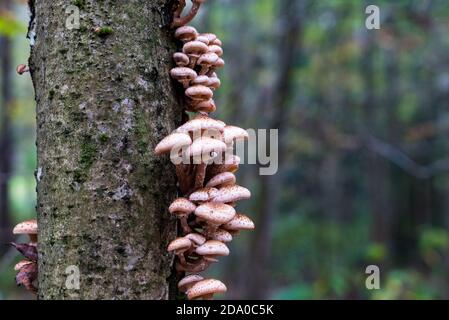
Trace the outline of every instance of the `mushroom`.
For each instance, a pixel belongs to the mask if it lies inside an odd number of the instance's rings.
[[[197,207],[194,212],[197,217],[202,220],[206,222],[206,224],[204,227],[204,234],[208,235],[208,232],[215,230],[221,225],[226,223],[232,220],[236,213],[233,207],[223,203],[215,202],[208,202]]]
[[[177,67],[172,69],[171,68],[170,74],[172,78],[178,81],[183,84],[184,88],[188,88],[190,84],[191,81],[197,77],[197,73],[193,70],[191,68],[183,67]]]
[[[220,57],[223,55],[223,50],[221,46],[214,44],[210,44],[209,42],[208,51],[208,52],[212,52],[216,54],[219,58]]]
[[[206,261],[212,262],[216,262],[217,260],[216,258],[220,256],[228,256],[229,254],[229,250],[228,248],[223,242],[215,240],[208,240],[202,245],[196,248],[195,251],[198,255],[202,256]]]
[[[19,270],[26,265],[33,263],[32,261],[28,260],[22,260],[18,262],[14,267],[15,272],[16,271],[20,271]]]
[[[255,228],[254,223],[249,217],[243,214],[239,213],[237,213],[232,220],[222,225],[221,228],[235,233],[241,230],[252,230]]]
[[[208,76],[204,75],[200,75],[196,77],[192,82],[193,85],[197,85],[208,86],[209,82],[210,82],[210,78]]]
[[[182,147],[191,145],[192,141],[191,137],[187,134],[182,132],[174,132],[166,137],[158,143],[158,144],[155,148],[155,153],[158,155],[171,152],[172,148],[182,148]]]
[[[198,190],[189,195],[189,200],[195,202],[206,202],[211,200],[218,195],[218,189],[209,187],[207,188],[203,188]]]
[[[211,33],[202,33],[198,35],[201,36],[207,39],[208,41],[208,43],[214,42],[217,38],[217,36],[215,34]]]
[[[222,187],[234,185],[236,181],[236,179],[235,175],[231,172],[223,172],[216,175],[207,182],[206,187]]]
[[[191,213],[195,211],[196,207],[196,205],[187,199],[185,198],[177,198],[177,199],[173,201],[169,207],[169,212],[172,214],[176,214],[176,215],[180,220],[183,231],[187,233],[192,231],[191,229],[188,225],[187,221],[188,217]]]
[[[192,68],[194,67],[197,61],[200,56],[208,51],[208,46],[204,43],[200,41],[191,41],[184,44],[183,48],[183,52],[189,56],[190,62],[189,67]]]
[[[31,243],[37,243],[37,239],[38,227],[36,219],[32,219],[20,223],[15,226],[13,230],[13,234],[27,234],[29,237]]]
[[[213,99],[210,99],[206,101],[196,101],[194,102],[198,102],[193,104],[188,108],[192,111],[194,111],[202,113],[209,113],[214,112],[216,111],[216,107],[215,103]]]
[[[239,140],[248,139],[248,132],[240,127],[228,125],[224,127],[223,134],[223,138],[225,143],[228,144],[232,143],[235,140]]]
[[[206,36],[200,35],[199,35],[196,40],[202,42],[207,45],[209,45],[209,40]]]
[[[179,16],[183,10],[179,11],[179,6],[178,8],[175,12],[175,16],[172,23],[172,27],[178,27],[183,26],[191,21],[196,15],[202,3],[203,3],[207,0],[192,0],[192,6],[188,14],[187,14],[183,17]]]
[[[181,41],[185,43],[187,42],[194,41],[198,35],[198,33],[196,29],[194,27],[190,26],[182,26],[178,28],[177,28],[175,32],[175,37]]]
[[[185,252],[191,248],[192,244],[190,240],[184,237],[179,237],[172,241],[171,241],[167,249],[167,251],[174,251],[175,255],[177,255],[182,265],[186,265],[186,261],[185,259],[184,252]]]
[[[227,203],[231,203],[240,200],[248,199],[251,197],[251,193],[248,189],[241,186],[235,185],[231,185],[233,186],[227,186],[223,187],[218,190],[218,194],[213,198],[213,201]]]
[[[216,120],[204,115],[199,115],[193,119],[190,120],[175,130],[178,132],[191,132],[207,130],[208,131],[215,131],[222,132],[225,126],[223,122]]]
[[[198,233],[189,233],[184,237],[188,239],[192,242],[192,246],[195,248],[205,243],[206,242],[206,238],[200,234]]]
[[[218,38],[216,38],[216,39],[210,42],[209,44],[212,45],[216,45],[222,47],[222,41]]]
[[[188,148],[186,152],[188,156],[193,158],[194,163],[197,164],[205,163],[212,159],[218,155],[223,153],[226,149],[226,144],[220,140],[208,137],[202,137],[193,141],[193,142]]]
[[[232,234],[229,232],[223,229],[218,229],[216,230],[211,232],[207,235],[209,236],[211,240],[214,240],[222,242],[231,242],[233,238]]]
[[[186,91],[185,92],[186,96],[192,99],[192,100],[203,101],[211,99],[213,95],[213,93],[211,89],[205,86],[201,85],[197,85],[189,87],[188,87]]]
[[[215,77],[210,77],[207,86],[213,90],[217,89],[221,86],[221,82],[219,78]]]
[[[19,64],[16,69],[16,72],[20,75],[21,75],[25,73],[30,71],[28,67],[24,64]]]
[[[225,62],[222,58],[218,58],[215,63],[212,65],[207,74],[208,75],[210,76],[215,70],[221,68],[225,66]]]
[[[178,282],[178,288],[180,292],[185,292],[190,289],[193,285],[200,281],[204,279],[203,277],[197,274],[193,274],[186,276]]]
[[[218,59],[220,59],[218,55],[212,52],[208,52],[202,55],[201,55],[197,61],[197,66],[198,64],[201,68],[199,74],[202,75],[206,74],[209,71],[210,67],[214,66],[217,62]]]
[[[184,67],[188,66],[190,61],[188,56],[186,54],[179,52],[177,52],[173,54],[173,58],[175,62],[175,64],[179,67]]]
[[[206,279],[195,283],[187,292],[187,296],[189,300],[197,299],[201,298],[205,300],[209,300],[213,298],[214,294],[223,293],[227,291],[226,287],[221,281],[213,279]]]
[[[38,272],[38,268],[37,263],[32,262],[28,264],[24,264],[20,269],[15,279],[17,285],[22,285],[28,290],[35,294],[37,293],[37,289],[35,285],[33,283],[37,278]]]

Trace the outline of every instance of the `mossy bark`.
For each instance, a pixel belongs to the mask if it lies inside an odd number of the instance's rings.
[[[179,124],[182,112],[169,77],[172,53],[176,50],[173,34],[169,27],[173,0],[121,0],[113,1],[85,0],[81,1],[54,0],[35,2],[35,17],[30,34],[32,45],[30,64],[37,100],[37,144],[38,160],[37,177],[39,238],[39,299],[168,299],[173,257],[166,253],[167,244],[176,234],[176,223],[166,210],[170,202],[176,195],[176,181],[173,167],[168,158],[154,156],[153,149],[155,144]],[[71,30],[66,27],[66,21],[74,11],[66,13],[70,5],[77,5],[80,13],[80,28]],[[80,288],[76,290],[76,267],[80,270],[79,282]]]

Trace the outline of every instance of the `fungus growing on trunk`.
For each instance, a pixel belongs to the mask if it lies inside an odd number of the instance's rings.
[[[173,27],[178,27],[175,31],[175,37],[182,42],[182,52],[176,52],[173,56],[176,67],[170,71],[172,78],[182,83],[184,89],[183,102],[187,111],[199,113],[183,124],[158,144],[155,149],[156,154],[173,153],[173,148],[183,146],[182,157],[187,161],[176,165],[176,173],[178,178],[180,197],[170,205],[169,212],[176,215],[182,228],[181,236],[170,243],[168,250],[176,254],[175,267],[179,281],[178,290],[186,293],[188,299],[211,299],[214,294],[226,292],[226,286],[220,281],[213,279],[205,279],[196,273],[203,271],[213,263],[218,261],[217,257],[229,255],[229,250],[225,243],[232,241],[235,234],[241,230],[249,230],[254,228],[254,224],[249,217],[235,212],[236,201],[250,198],[251,194],[249,190],[236,184],[236,178],[234,174],[238,168],[241,158],[228,152],[232,148],[235,141],[249,138],[245,129],[226,124],[222,121],[214,119],[208,115],[217,109],[213,99],[214,91],[220,87],[221,83],[215,71],[224,66],[222,43],[214,33],[199,33],[195,28],[185,25],[194,18],[203,0],[192,0],[193,5],[189,13],[182,17],[182,12],[186,4],[185,0],[178,0],[174,15]]]

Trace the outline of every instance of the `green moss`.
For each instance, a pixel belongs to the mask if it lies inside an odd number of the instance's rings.
[[[107,134],[103,133],[101,135],[100,133],[99,140],[103,143],[107,142],[109,138]]]
[[[92,165],[95,160],[95,154],[96,156],[97,149],[95,145],[90,138],[91,137],[86,137],[84,141],[81,146],[80,161],[80,165],[83,169],[87,170]]]
[[[72,3],[74,5],[81,9],[83,9],[85,5],[85,0],[73,0]]]
[[[107,26],[103,26],[96,29],[95,32],[98,36],[103,37],[105,37],[113,33],[113,32],[112,28]]]

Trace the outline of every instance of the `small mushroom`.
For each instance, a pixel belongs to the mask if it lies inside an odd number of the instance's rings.
[[[209,70],[210,68],[216,64],[218,59],[220,59],[218,55],[212,52],[208,52],[202,55],[201,55],[197,61],[197,66],[198,64],[201,68],[199,74],[202,75],[206,74]]]
[[[234,185],[236,181],[236,179],[235,175],[231,172],[223,172],[218,174],[212,178],[207,182],[206,187],[222,187]]]
[[[190,61],[188,56],[186,54],[179,52],[177,52],[173,54],[173,58],[175,62],[175,64],[179,67],[184,67],[188,66]]]
[[[35,294],[37,293],[37,287],[33,284],[34,282],[37,278],[38,272],[38,268],[37,263],[31,262],[33,263],[26,264],[21,267],[15,279],[17,285],[23,285],[26,289]]]
[[[195,283],[187,292],[187,296],[189,300],[197,299],[201,299],[208,300],[212,299],[215,294],[225,293],[227,290],[226,286],[222,282],[218,280],[212,279],[206,279]]]
[[[208,86],[209,82],[210,82],[210,78],[208,76],[204,75],[200,75],[196,77],[192,82],[193,85],[197,85]]]
[[[192,0],[192,6],[188,14],[187,13],[184,17],[178,16],[182,13],[179,10],[179,9],[175,11],[175,16],[172,23],[172,27],[178,27],[183,26],[191,21],[196,15],[202,3],[203,3],[207,0]]]
[[[233,232],[237,232],[241,230],[252,230],[255,228],[254,223],[249,217],[243,214],[239,213],[237,213],[232,220],[222,225],[222,228],[229,231]]]
[[[202,33],[198,35],[204,37],[208,40],[208,43],[210,43],[214,42],[217,38],[217,36],[215,34],[211,33]]]
[[[174,251],[175,255],[177,255],[179,259],[181,264],[184,265],[186,264],[186,260],[184,255],[184,251],[185,252],[191,248],[192,244],[190,240],[184,237],[179,237],[172,241],[171,241],[167,249],[168,252]]]
[[[211,89],[205,86],[200,85],[196,85],[194,86],[188,87],[185,92],[186,96],[192,99],[193,100],[202,101],[206,101],[211,99],[213,95],[213,93]]]
[[[178,81],[183,84],[184,88],[188,88],[190,84],[191,81],[197,77],[197,73],[193,70],[191,68],[183,67],[177,67],[172,69],[171,68],[170,74],[172,78]]]
[[[176,215],[180,220],[183,231],[187,233],[192,231],[191,229],[188,225],[187,221],[188,217],[191,213],[195,211],[196,207],[196,205],[187,199],[185,198],[178,198],[173,201],[169,207],[169,212],[172,214],[176,214]]]
[[[219,78],[215,77],[210,77],[207,86],[213,90],[219,89],[218,88],[221,86],[221,82]]]
[[[223,242],[215,240],[208,240],[202,245],[197,248],[196,248],[195,252],[199,255],[203,257],[206,261],[215,262],[217,261],[216,258],[222,256],[228,256],[229,254],[229,250],[228,248]]]
[[[194,67],[197,61],[200,56],[208,51],[208,46],[204,43],[200,41],[191,41],[184,44],[183,48],[183,52],[189,56],[190,62],[189,67],[192,68]]]
[[[200,35],[199,35],[196,40],[202,42],[207,45],[209,45],[209,40],[206,36]]]
[[[236,213],[233,207],[223,203],[215,202],[209,202],[198,206],[195,210],[195,215],[200,219],[206,222],[205,229],[205,234],[216,229],[221,225],[226,223],[232,220]]]
[[[191,145],[192,141],[191,137],[187,134],[182,132],[175,132],[162,139],[155,148],[155,153],[158,155],[171,152],[172,148],[182,148],[182,147]]]
[[[203,188],[198,190],[189,195],[189,200],[195,202],[206,202],[211,200],[218,195],[218,189],[209,187],[207,188]]]
[[[194,284],[204,279],[203,277],[197,274],[192,274],[185,277],[178,282],[178,288],[180,292],[185,292],[191,288]]]
[[[194,118],[188,121],[177,129],[176,131],[185,133],[186,132],[193,132],[206,130],[209,131],[213,131],[222,132],[225,126],[223,122],[216,120],[204,115],[199,115]]]
[[[198,233],[189,233],[184,237],[186,238],[190,240],[191,240],[193,247],[197,247],[200,246],[206,242],[206,238],[200,234]]]
[[[223,134],[223,138],[225,143],[228,144],[232,143],[235,140],[241,140],[248,139],[248,132],[245,130],[236,126],[227,125],[224,129]]]
[[[208,235],[212,241],[213,240],[219,241],[224,243],[232,241],[233,237],[231,233],[223,229],[219,228],[219,229],[213,231],[208,234]]]
[[[210,76],[211,74],[217,70],[217,69],[222,68],[225,66],[225,62],[222,58],[218,58],[215,63],[212,65],[207,74],[208,75]]]
[[[213,198],[213,201],[225,203],[230,203],[235,202],[241,200],[248,199],[251,197],[251,193],[248,189],[241,186],[235,185],[231,185],[233,186],[227,186],[223,187],[218,190],[218,194]]]
[[[13,234],[27,234],[29,237],[31,243],[37,243],[37,238],[38,228],[37,221],[36,219],[32,219],[23,222],[16,225],[13,230]]]
[[[21,261],[17,263],[14,267],[15,272],[16,271],[20,271],[19,270],[26,265],[33,263],[32,261],[28,260],[21,260]]]
[[[182,27],[177,28],[175,32],[175,37],[179,40],[185,43],[187,42],[194,41],[198,35],[198,33],[196,29],[194,27],[190,26],[180,26]]]
[[[220,57],[223,55],[223,50],[221,46],[214,44],[210,44],[209,42],[208,51],[208,52],[212,52],[216,54],[219,58]]]
[[[226,149],[226,144],[223,142],[217,139],[206,137],[202,137],[198,139],[195,139],[192,144],[188,148],[186,152],[188,156],[193,158],[194,163],[198,164],[205,163],[209,161],[218,155],[223,153]]]
[[[211,113],[216,111],[216,107],[215,103],[213,99],[210,99],[206,101],[194,101],[197,103],[193,103],[190,107],[189,105],[189,110],[192,111],[203,113]]]
[[[16,69],[16,72],[20,75],[21,75],[25,73],[30,71],[28,67],[24,64],[19,64]]]

